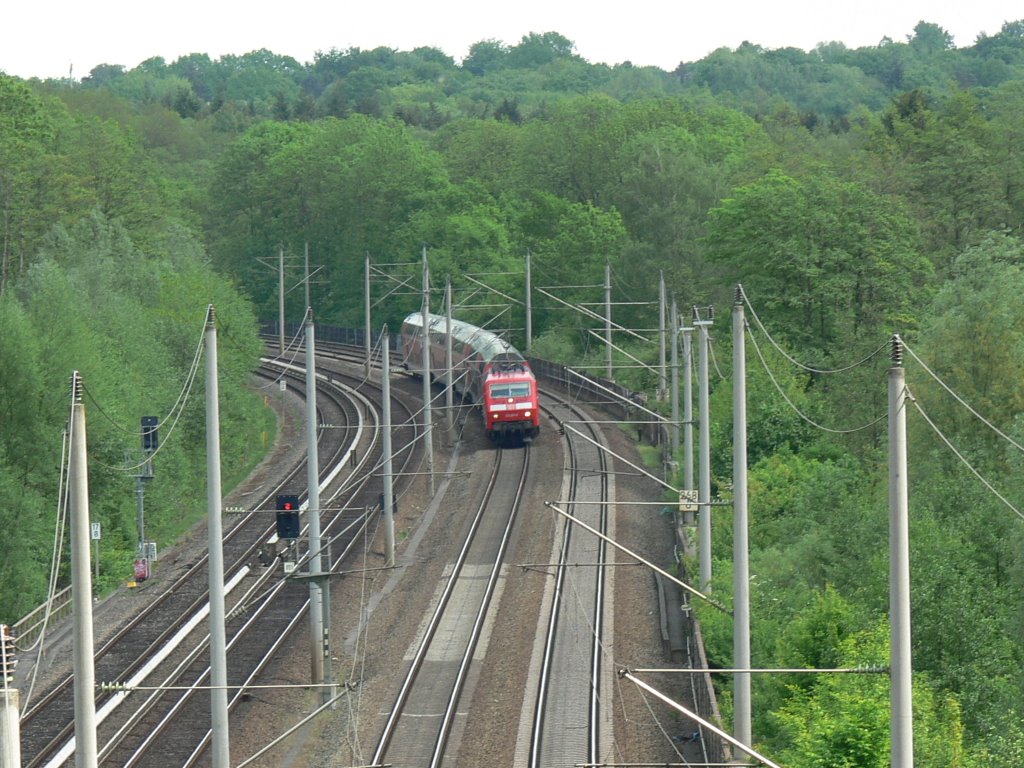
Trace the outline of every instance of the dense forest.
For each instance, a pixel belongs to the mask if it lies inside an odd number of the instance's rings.
[[[226,483],[252,466],[274,425],[258,393],[246,387],[260,350],[257,321],[275,318],[277,277],[268,264],[283,249],[294,285],[305,248],[317,269],[311,299],[320,322],[361,326],[363,264],[367,257],[397,281],[416,276],[425,249],[437,289],[449,275],[466,319],[507,328],[523,344],[523,308],[502,314],[476,295],[482,283],[507,296],[522,296],[524,256],[530,252],[534,284],[578,304],[602,302],[605,267],[611,267],[617,323],[633,328],[656,328],[659,275],[680,307],[715,305],[712,429],[714,485],[728,499],[731,477],[730,305],[738,282],[751,303],[748,363],[752,649],[754,667],[882,666],[888,662],[888,519],[885,423],[887,340],[898,332],[908,345],[911,537],[916,763],[924,768],[1024,765],[1024,456],[1024,388],[1024,20],[958,49],[940,26],[922,21],[908,39],[855,49],[827,42],[810,51],[743,45],[665,70],[589,64],[558,32],[530,34],[514,45],[484,39],[459,63],[435,48],[327,51],[305,64],[264,50],[214,60],[203,54],[97,67],[81,80],[27,81],[0,75],[0,544],[0,620],[13,620],[44,598],[52,555],[70,372],[82,370],[89,400],[92,512],[105,525],[101,588],[128,576],[135,539],[135,498],[126,455],[138,450],[138,417],[173,412],[194,359],[208,303],[216,304],[220,321]],[[880,676],[758,676],[753,685],[757,746],[787,768],[889,765],[888,679]],[[190,392],[146,491],[153,537],[163,543],[205,513],[202,398]],[[534,353],[576,364],[602,363],[586,318],[540,297],[534,305]],[[656,361],[658,345],[621,337],[616,378],[655,397],[656,377],[629,360]],[[731,518],[715,517],[713,590],[726,602],[731,592]],[[394,323],[420,300],[383,282],[374,286],[376,321]],[[702,614],[713,664],[731,666],[730,625],[720,614]],[[289,300],[289,319],[302,317],[300,302]]]

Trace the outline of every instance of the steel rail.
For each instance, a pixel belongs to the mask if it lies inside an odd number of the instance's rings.
[[[548,703],[553,684],[553,671],[567,593],[565,586],[570,568],[570,553],[573,540],[573,526],[565,523],[556,571],[555,587],[548,618],[544,649],[536,693],[530,741],[529,764],[532,768],[539,768],[545,764],[544,743],[545,724],[548,716]],[[605,590],[605,568],[597,567],[594,572],[589,669],[589,678],[587,702],[587,759],[592,762],[597,760],[600,749],[600,702]],[[580,499],[578,457],[580,449],[587,447],[587,441],[577,446],[572,434],[566,433],[563,437],[570,460],[569,465],[572,469],[567,496],[571,505],[593,503],[598,506],[598,527],[602,532],[607,530],[609,503],[607,459],[604,451],[598,451],[597,456],[600,466],[600,500]],[[583,423],[587,423],[585,417],[577,407],[547,391],[544,399],[580,416]],[[598,540],[595,565],[604,566],[607,556],[607,549],[604,540]],[[549,417],[556,422],[561,422],[552,407],[546,407]],[[595,473],[591,470],[587,470],[588,476]]]
[[[523,446],[524,456],[523,467],[511,506],[498,550],[490,572],[488,582],[471,632],[470,639],[460,665],[443,717],[438,740],[431,759],[430,768],[438,768],[444,756],[460,697],[463,690],[472,660],[482,633],[485,619],[495,592],[504,562],[504,557],[512,537],[512,532],[521,504],[530,462],[530,450],[528,446]]]
[[[156,598],[98,648],[95,655],[97,661],[119,650],[131,633],[148,621],[170,601],[178,599],[190,591],[186,586],[191,580],[196,578],[208,564],[208,557],[204,553]],[[22,717],[23,742],[29,725],[47,715],[56,701],[70,689],[74,678],[69,674],[33,706],[26,710]],[[37,768],[45,763],[52,754],[68,741],[74,727],[73,718],[68,718],[55,736],[50,737],[26,762],[26,768]],[[118,677],[125,678],[135,674],[144,664],[147,657],[161,648],[176,631],[180,623],[166,628],[147,644],[146,648],[138,652],[134,661],[117,673]],[[272,490],[266,497],[237,519],[223,537],[226,544],[245,532],[249,524],[274,495]],[[193,601],[176,612],[182,616],[194,614],[206,602],[206,589],[198,590]],[[284,481],[301,471],[303,467],[301,463],[292,467]],[[246,549],[239,559],[250,557],[255,548],[255,544]],[[96,700],[101,707],[111,696],[101,694]],[[265,532],[256,536],[256,542],[264,539],[272,528],[267,528]]]
[[[502,451],[497,451],[483,499],[474,516],[471,527],[462,544],[451,575],[439,599],[421,640],[384,728],[371,762],[376,765],[381,763],[393,737],[404,707],[438,628],[444,615],[445,609],[455,590],[457,582],[456,576],[465,564],[475,535],[481,524],[488,500],[494,489],[501,461]]]
[[[379,408],[356,389],[346,385],[343,389],[362,401],[366,410],[372,417],[374,428],[370,434],[370,443],[361,450],[354,465],[347,460],[358,441],[354,442],[336,465],[336,470],[348,465],[351,469],[333,490],[331,496],[321,504],[322,511],[333,507],[333,516],[323,524],[324,539],[347,538],[348,543],[342,552],[332,556],[328,569],[332,570],[347,557],[361,534],[366,531],[372,516],[370,509],[362,517],[350,522],[349,526],[357,524],[359,529],[351,534],[335,530],[336,524],[344,519],[347,503],[337,504],[337,500],[343,496],[350,500],[358,497],[373,477],[375,451],[380,445]],[[281,632],[273,644],[229,700],[229,710],[233,710],[246,694],[248,688],[273,657],[309,609],[310,602],[308,596],[298,608],[288,627]],[[198,764],[212,740],[212,731],[208,729],[184,764],[184,768]],[[355,374],[333,371],[317,376],[329,384],[341,388],[334,377],[357,380],[361,385],[365,380]],[[282,581],[275,588],[273,593],[265,596],[259,610],[261,614],[285,585]],[[332,471],[322,483],[325,489],[336,477],[338,471]],[[319,354],[323,357],[344,359],[344,355],[325,353],[322,349]],[[406,457],[404,467],[414,460],[411,451]],[[289,364],[277,362],[284,367],[294,367]],[[246,623],[246,628],[255,624],[251,621]]]
[[[268,526],[249,548],[233,561],[231,569],[241,565],[241,569],[232,571],[238,579],[238,574],[245,574],[249,567],[243,563],[266,541],[276,541],[276,536],[272,531],[274,526]],[[200,596],[182,615],[179,621],[173,623],[161,636],[162,641],[178,632],[178,628],[192,621],[190,617],[205,608],[207,591],[203,590]],[[130,733],[130,729],[121,728],[116,733],[114,738],[105,743],[99,754],[108,758],[114,750],[118,749],[120,744]],[[156,642],[140,654],[126,672],[119,676],[123,679],[148,663],[147,659],[151,657]],[[149,696],[141,705],[143,711],[131,714],[128,719],[136,723],[153,710],[161,696]],[[127,693],[104,697],[104,707],[108,710],[103,716],[111,714],[116,707],[126,699]],[[74,749],[73,739],[68,739],[66,735],[51,742],[51,748],[58,743],[63,744],[57,755],[62,755]],[[187,659],[195,659],[196,655],[204,649],[208,640],[208,635],[192,650],[186,653]],[[364,396],[353,391],[345,394],[352,401],[361,400],[369,404]],[[302,463],[286,478],[286,482],[298,471],[303,469]],[[58,759],[57,763],[51,760],[46,764],[48,767],[60,765],[63,761]],[[344,462],[344,456],[340,449],[335,455],[335,460],[342,456],[340,463]],[[245,524],[244,520],[232,528],[231,534]],[[268,578],[269,570],[257,582],[257,586]],[[246,519],[257,513],[262,504],[257,506]],[[184,666],[179,665],[178,672],[183,671]],[[205,563],[206,556],[200,560]],[[172,592],[172,587],[165,594]],[[52,748],[48,752],[52,754]]]

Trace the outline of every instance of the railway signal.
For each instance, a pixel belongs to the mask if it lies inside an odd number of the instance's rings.
[[[143,416],[141,419],[142,443],[143,450],[150,454],[156,451],[159,446],[159,438],[158,434],[159,418],[155,416]]]
[[[277,535],[281,539],[297,539],[300,531],[299,512],[299,497],[295,495],[277,495],[276,512]]]

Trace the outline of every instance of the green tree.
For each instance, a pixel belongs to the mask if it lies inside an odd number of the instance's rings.
[[[921,222],[926,248],[939,268],[947,268],[957,252],[976,240],[981,233],[1005,222],[1006,212],[1000,192],[1003,188],[996,173],[998,165],[990,155],[990,129],[974,96],[966,92],[959,92],[937,103],[925,91],[915,90],[897,99],[882,119],[887,135],[878,137],[875,152],[892,157],[893,172],[888,179],[891,190],[906,195]]]
[[[273,281],[257,260],[274,254],[283,242],[283,235],[274,218],[274,209],[279,193],[270,186],[266,178],[273,159],[291,143],[302,141],[313,128],[302,124],[265,122],[251,129],[231,144],[220,158],[210,182],[208,218],[206,230],[211,243],[211,252],[217,254],[219,268],[226,273],[234,275],[252,296],[259,297],[269,293]]]
[[[386,88],[390,83],[390,74],[380,67],[362,67],[341,79],[337,80],[326,88],[318,103],[319,114],[343,118],[355,113],[376,117],[383,117],[386,95]]]
[[[954,263],[951,276],[937,292],[915,348],[920,350],[919,355],[936,375],[990,421],[1008,430],[1024,406],[1024,394],[1016,384],[1024,374],[1024,321],[1019,310],[1021,293],[1024,289],[1024,246],[1015,238],[993,234],[982,243],[965,251]],[[1006,467],[1006,455],[1003,441],[988,429],[979,429],[977,419],[949,397],[926,375],[918,374],[919,383],[915,384],[930,415],[961,441],[961,446],[976,460],[983,460],[986,466]]]
[[[536,33],[532,32],[523,37],[520,42],[509,50],[508,57],[508,66],[514,68],[529,69],[552,63],[558,59],[573,57],[575,44],[557,32]]]
[[[89,75],[82,79],[83,86],[96,88],[108,86],[122,78],[126,73],[126,69],[123,65],[101,64],[92,69]]]
[[[618,151],[631,132],[623,115],[623,107],[612,98],[600,94],[575,99],[556,105],[550,118],[544,121],[533,121],[526,125],[521,149],[524,169],[534,183],[555,194],[580,203],[607,204],[608,190],[616,179]]]
[[[211,272],[201,248],[179,228],[165,229],[150,256],[139,252],[125,228],[97,211],[69,228],[55,226],[38,256],[17,287],[17,307],[5,297],[0,321],[17,347],[10,350],[0,343],[0,355],[24,377],[24,384],[0,378],[0,404],[8,397],[28,397],[14,406],[25,414],[12,420],[15,425],[33,427],[30,451],[24,440],[0,441],[0,487],[13,478],[20,479],[19,516],[30,535],[20,546],[36,575],[30,581],[19,564],[11,569],[14,584],[24,584],[27,590],[19,596],[0,596],[0,610],[20,610],[42,599],[48,569],[55,491],[59,486],[61,435],[68,416],[67,380],[73,370],[80,371],[91,402],[100,406],[102,417],[90,421],[91,489],[93,518],[104,523],[104,566],[101,587],[115,585],[128,571],[136,542],[134,485],[123,468],[126,451],[138,450],[138,417],[145,413],[169,414],[182,392],[203,331],[206,305],[217,306],[220,329],[231,342],[222,346],[219,365],[225,434],[248,435],[239,441],[226,436],[222,459],[226,483],[231,483],[255,464],[261,453],[259,434],[269,427],[257,399],[244,390],[262,347],[251,310],[224,279]],[[165,431],[158,473],[171,482],[156,482],[147,490],[148,533],[166,543],[202,515],[205,481],[204,459],[190,449],[203,440],[204,423],[200,383],[170,434]]]
[[[486,121],[465,119],[448,124],[434,136],[434,144],[442,153],[453,182],[461,185],[471,180],[483,186],[496,201],[504,194],[515,193],[521,189],[522,183],[518,178],[518,164],[516,160],[521,133],[515,126],[507,122],[490,120]]]
[[[838,353],[837,344],[878,344],[882,336],[913,323],[922,288],[930,277],[929,264],[915,253],[916,239],[913,224],[896,202],[879,196],[857,184],[822,174],[802,181],[774,171],[758,181],[738,188],[709,214],[708,246],[710,258],[727,268],[729,277],[743,284],[755,305],[768,308],[785,329],[784,336],[800,348],[813,350],[815,354],[833,357]]]
[[[992,171],[1002,197],[1004,209],[1007,213],[1006,228],[1012,232],[1020,232],[1024,227],[1024,127],[1018,117],[1024,109],[1024,80],[1015,80],[1002,85],[991,93],[984,104],[984,108],[990,117],[987,148],[993,165]]]
[[[572,202],[547,193],[536,193],[523,199],[505,201],[511,221],[514,251],[520,254],[532,251],[533,283],[555,291],[561,299],[572,302],[594,302],[599,296],[597,289],[577,288],[562,288],[558,286],[598,286],[604,283],[604,263],[608,260],[615,269],[621,264],[620,256],[626,237],[621,218],[616,211]],[[546,300],[542,306],[539,301],[534,307],[534,329],[538,336],[553,325],[579,331],[594,324],[567,309],[562,305]],[[583,330],[578,337],[587,346],[592,342]]]
[[[907,38],[911,48],[927,54],[932,54],[950,50],[954,48],[954,43],[952,35],[937,24],[920,21],[914,28],[914,34]]]
[[[204,102],[211,102],[217,93],[222,93],[225,74],[222,69],[205,53],[193,53],[179,58],[169,66],[169,70],[175,74],[188,80],[197,98]]]
[[[41,432],[39,393],[41,389],[38,349],[35,336],[29,320],[14,297],[13,292],[9,291],[0,296],[0,421],[4,426],[0,439],[0,457],[33,476],[37,476],[47,464],[44,453],[38,450],[33,439]]]
[[[58,146],[68,170],[78,179],[77,190],[84,198],[74,202],[80,216],[95,206],[111,217],[116,216],[142,241],[163,223],[165,202],[155,169],[143,152],[135,135],[112,122],[87,117],[73,120],[58,136]]]
[[[29,88],[15,79],[0,74],[0,238],[0,294],[4,293],[16,262],[18,271],[22,271],[33,246],[33,231],[39,224],[34,221],[33,204],[38,202],[33,192],[38,188],[38,175],[45,167],[45,156],[51,151],[55,131],[52,121],[40,99],[33,94]]]
[[[1012,640],[1017,631],[1014,606],[1020,605],[1022,597],[1020,580],[1015,576],[1021,565],[1020,551],[1024,542],[1019,519],[1013,518],[975,483],[972,490],[961,487],[971,482],[966,472],[951,471],[951,480],[929,479],[939,487],[931,490],[915,480],[911,548],[914,651],[914,669],[925,673],[946,691],[952,691],[963,704],[965,727],[978,735],[1018,704],[1024,691],[1019,673],[1020,651]],[[957,509],[939,494],[942,489],[970,502],[966,508]],[[949,643],[950,636],[970,637],[970,643]]]
[[[462,62],[462,67],[473,75],[480,76],[500,70],[508,66],[509,51],[508,47],[498,40],[490,39],[477,42],[471,46],[467,55]]]
[[[881,675],[821,675],[809,693],[796,695],[776,716],[792,744],[778,754],[778,762],[793,768],[882,768],[889,765],[889,681]],[[966,761],[959,707],[955,700],[939,695],[922,675],[914,679],[915,765],[933,768],[960,768],[972,764]],[[839,656],[845,666],[886,665],[888,656],[888,627],[883,622],[874,629],[854,635],[841,642]]]
[[[384,122],[357,115],[345,120],[326,120],[311,124],[263,124],[239,139],[225,156],[216,173],[212,189],[216,202],[209,228],[228,269],[240,269],[254,298],[269,309],[277,303],[272,297],[277,281],[257,260],[275,253],[284,244],[298,251],[308,241],[314,258],[324,265],[327,288],[317,302],[324,316],[339,322],[358,322],[361,294],[360,283],[351,279],[353,271],[361,271],[365,254],[388,254],[389,260],[402,253],[415,254],[422,243],[408,243],[409,223],[438,194],[446,194],[449,184],[440,156],[418,143],[398,121]]]

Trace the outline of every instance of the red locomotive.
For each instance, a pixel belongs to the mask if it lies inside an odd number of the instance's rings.
[[[493,332],[453,319],[451,323],[452,349],[452,373],[455,391],[469,398],[480,406],[487,436],[495,441],[516,437],[528,441],[538,436],[540,428],[537,384],[528,362],[514,347]],[[403,322],[401,335],[403,366],[414,373],[422,370],[423,313],[412,313]],[[444,381],[447,377],[446,366],[446,339],[447,321],[444,316],[428,314],[431,377]]]

